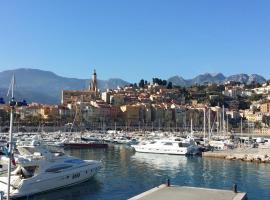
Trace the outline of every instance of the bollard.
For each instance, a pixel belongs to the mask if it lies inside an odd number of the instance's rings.
[[[237,184],[233,184],[233,192],[235,193],[239,192],[237,190]]]
[[[167,179],[167,186],[170,187],[170,179]]]

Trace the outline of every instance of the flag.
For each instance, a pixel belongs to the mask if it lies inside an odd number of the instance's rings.
[[[14,166],[16,166],[16,162],[14,156],[14,154],[12,154],[11,157],[11,161]]]

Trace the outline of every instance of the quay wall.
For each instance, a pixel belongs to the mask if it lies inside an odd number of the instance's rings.
[[[202,156],[205,157],[219,158],[229,160],[239,160],[248,162],[265,163],[270,163],[270,148],[236,148],[238,149],[220,151],[216,151],[210,152],[212,151],[207,152],[203,152]]]

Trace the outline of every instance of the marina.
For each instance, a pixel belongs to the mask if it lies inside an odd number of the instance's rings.
[[[1,2],[0,10],[0,200],[168,200],[270,200],[270,104],[269,35],[270,1],[257,2],[240,0],[229,2],[225,0],[218,1],[85,1],[35,1],[23,2],[17,0]]]
[[[211,158],[193,157],[160,154],[158,157],[156,154],[147,154],[134,152],[134,150],[124,145],[109,145],[109,149],[69,149],[65,150],[66,154],[85,160],[102,160],[102,167],[93,179],[79,185],[28,197],[28,199],[64,199],[68,200],[85,199],[128,199],[160,185],[170,178],[172,185],[218,189],[222,189],[226,190],[231,189],[233,184],[237,184],[239,191],[247,192],[248,198],[254,200],[261,199],[266,200],[270,198],[269,186],[269,180],[270,176],[268,164],[260,163],[254,163]]]
[[[109,161],[103,155],[119,147],[120,159],[123,153],[129,159],[143,165],[136,168],[136,164],[124,160],[116,161],[114,166],[108,169],[108,173],[112,173],[118,168],[129,167],[121,172],[121,178],[111,186],[122,184],[131,175],[135,173],[137,178],[127,194],[120,188],[111,194],[116,196],[109,199],[143,199],[147,200],[156,199],[176,198],[180,196],[188,200],[205,199],[232,199],[243,200],[247,199],[249,191],[241,193],[237,191],[237,181],[233,180],[229,183],[234,185],[234,192],[225,190],[228,185],[219,185],[216,179],[213,186],[202,184],[202,180],[190,185],[181,180],[178,186],[170,184],[170,180],[179,181],[178,176],[185,167],[191,171],[184,171],[185,176],[192,176],[186,172],[196,173],[202,169],[198,163],[192,167],[191,163],[195,161],[204,163],[207,157],[220,158],[227,160],[239,160],[265,164],[270,163],[270,142],[268,138],[256,137],[252,134],[245,138],[243,134],[241,118],[240,136],[233,131],[229,132],[229,122],[225,120],[225,106],[218,107],[219,113],[215,117],[211,129],[211,108],[200,108],[203,113],[203,129],[193,128],[193,116],[190,117],[190,130],[180,131],[175,129],[167,131],[148,131],[144,129],[133,131],[128,131],[123,129],[117,130],[116,122],[114,131],[106,128],[104,123],[101,130],[90,131],[86,129],[78,131],[73,130],[78,112],[76,103],[73,123],[69,123],[70,131],[61,131],[47,132],[43,130],[36,132],[20,132],[18,127],[17,132],[13,130],[13,123],[18,107],[28,106],[26,101],[15,101],[14,94],[15,76],[13,76],[10,87],[11,97],[9,104],[10,112],[10,122],[9,133],[1,133],[0,182],[0,197],[8,200],[16,198],[26,197],[28,199],[39,197],[46,199],[48,194],[53,195],[53,191],[68,188],[81,188],[79,186],[86,183],[90,185],[94,184],[102,170]],[[83,150],[95,152],[99,150],[103,151],[102,158],[85,158],[81,155],[72,155],[76,150],[81,153]],[[149,164],[151,170],[164,166],[170,172],[154,172],[141,177],[146,169],[144,164]],[[93,92],[97,96],[97,77],[94,69],[93,78],[93,84],[87,92]],[[226,168],[218,169],[218,173],[223,173],[234,164],[230,163]],[[167,179],[167,187],[157,185]],[[70,98],[69,91],[65,91],[65,101]],[[209,168],[203,168],[202,174],[206,173]],[[140,190],[139,195],[135,197],[135,192]],[[231,178],[235,179],[235,170]],[[142,188],[142,182],[148,186]],[[107,199],[102,192],[102,199]],[[206,129],[206,121],[208,121],[208,129]],[[240,184],[246,183],[241,179]],[[142,192],[151,188],[155,187],[149,191]],[[214,175],[221,178],[221,174]],[[228,180],[227,176],[221,180]],[[125,113],[126,108],[121,108]],[[117,197],[118,192],[122,197]],[[77,127],[83,122],[77,123]],[[97,100],[101,104],[105,103]],[[159,181],[154,182],[155,178]],[[86,195],[87,199],[91,197]],[[82,198],[79,194],[78,198]]]

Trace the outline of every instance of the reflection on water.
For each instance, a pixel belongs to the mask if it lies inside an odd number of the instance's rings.
[[[187,162],[187,157],[183,156],[175,155],[157,154],[145,153],[140,153],[136,152],[131,158],[133,162],[139,162],[136,164],[140,165],[140,164],[144,165],[149,168],[156,170],[164,170],[168,172],[167,174],[170,178],[174,178],[177,174],[181,172],[182,169],[186,166]]]
[[[94,178],[91,179],[83,183],[67,188],[65,188],[48,192],[41,194],[36,195],[29,198],[29,199],[34,200],[49,200],[47,199],[54,200],[65,200],[84,199],[88,199],[87,196],[89,196],[93,195],[98,191],[100,190],[100,183]]]
[[[147,154],[141,153],[135,153],[133,150],[122,145],[116,145],[105,150],[101,149],[81,149],[67,150],[65,153],[85,159],[103,160],[103,167],[97,175],[92,179],[79,185],[68,188],[34,196],[28,199],[34,199],[49,200],[56,199],[60,200],[109,199],[127,199],[142,192],[165,182],[167,178],[171,179],[172,184],[202,187],[207,187],[223,189],[231,189],[233,183],[237,183],[240,190],[248,192],[249,199],[270,199],[270,164],[260,164],[226,160],[196,157],[188,157],[173,155]]]

